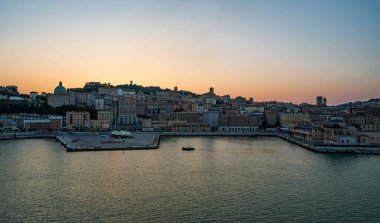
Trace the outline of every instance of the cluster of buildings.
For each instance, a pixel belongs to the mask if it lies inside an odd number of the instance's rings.
[[[38,92],[32,91],[34,92],[30,92],[30,95],[21,95],[18,91],[18,87],[16,86],[10,85],[12,86],[0,86],[0,101],[5,102],[8,104],[12,105],[17,104],[29,104],[35,106],[40,106],[42,102],[38,99]],[[41,95],[44,96],[47,94],[43,92],[42,91]]]
[[[375,105],[355,106],[344,109],[334,109],[330,108],[318,112],[314,111],[308,112],[309,117],[305,117],[304,122],[293,125],[289,130],[290,134],[300,139],[316,143],[343,145],[380,145],[380,105],[376,104]],[[310,119],[307,122],[306,119]]]
[[[204,94],[196,95],[186,91],[181,91],[176,87],[172,90],[162,90],[146,93],[134,90],[132,83],[121,88],[110,86],[102,86],[90,92],[67,91],[61,81],[52,94],[46,94],[46,102],[53,108],[70,105],[80,107],[91,107],[97,112],[91,117],[89,111],[69,111],[63,116],[50,115],[46,116],[40,116],[31,114],[21,122],[13,116],[28,116],[28,114],[2,114],[0,122],[4,131],[4,126],[8,126],[11,119],[15,124],[13,129],[36,130],[36,129],[51,130],[84,131],[108,131],[112,129],[119,129],[133,131],[163,131],[186,132],[205,132],[212,131],[229,132],[278,131],[289,134],[300,139],[317,143],[353,145],[365,145],[380,144],[380,103],[356,104],[344,107],[336,106],[327,106],[327,98],[320,96],[316,97],[316,104],[297,104],[278,102],[258,102],[239,96],[233,99],[228,95],[217,95],[212,87]],[[31,92],[29,96],[32,101],[37,97],[36,92]]]

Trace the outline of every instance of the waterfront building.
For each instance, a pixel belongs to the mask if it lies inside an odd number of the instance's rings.
[[[356,144],[357,142],[357,130],[355,127],[351,126],[340,125],[334,124],[325,124],[321,127],[323,132],[324,142],[330,144]]]
[[[256,131],[258,127],[246,126],[219,126],[218,129],[218,131],[225,132],[251,132]]]
[[[152,124],[152,119],[143,119],[142,121],[141,128],[142,126],[141,130],[144,131],[155,131],[155,129]]]
[[[21,129],[23,126],[24,120],[34,120],[43,119],[39,114],[29,113],[19,113],[15,114],[9,114],[8,113],[7,118],[10,119],[15,122],[17,127]]]
[[[61,130],[63,126],[63,117],[61,116],[49,116],[48,119],[50,122],[50,129],[53,130]]]
[[[264,115],[265,115],[265,119],[267,126],[273,126],[271,127],[275,126],[278,120],[278,113],[277,109],[273,108],[265,108]]]
[[[170,115],[170,116],[169,120],[174,121],[185,121],[189,123],[201,123],[201,113],[195,112],[172,112]]]
[[[337,136],[336,140],[337,144],[342,145],[354,145],[358,144],[356,134],[355,136],[353,135],[339,135],[341,136]]]
[[[211,129],[209,124],[201,123],[177,123],[172,125],[172,129],[171,130],[175,132],[200,132],[211,131]]]
[[[221,115],[220,118],[220,126],[226,127],[230,126],[237,127],[256,127],[258,126],[257,117],[248,115],[246,114],[232,114],[228,115]]]
[[[375,145],[380,146],[380,131],[358,131],[358,140],[359,144],[364,145]]]
[[[291,128],[290,130],[289,128],[289,133],[293,136],[299,139],[305,140],[308,141],[314,140],[313,139],[311,131],[309,131],[305,129],[297,129]]]
[[[162,131],[170,129],[168,127],[169,125],[169,121],[165,120],[152,120],[152,127],[157,131]]]
[[[122,97],[118,97],[118,104],[117,102],[118,110],[118,115],[117,120],[118,124],[123,125],[136,125],[137,121],[137,100],[136,96],[132,96],[126,95]]]
[[[1,115],[0,118],[0,131],[3,132],[13,132],[18,130],[20,128],[17,125],[17,124],[12,118],[7,115]]]
[[[263,112],[251,112],[253,113],[249,113],[249,117],[250,115],[253,119],[255,123],[256,122],[255,126],[261,126],[265,119],[265,116]]]
[[[89,112],[77,111],[69,111],[71,112],[66,112],[66,125],[67,129],[71,130],[76,129],[83,129],[90,128],[90,114]]]
[[[90,120],[90,127],[92,130],[99,131],[107,131],[109,128],[109,124],[105,124],[103,123],[99,120]]]
[[[205,111],[204,113],[203,111],[202,123],[207,124],[209,124],[212,129],[214,129],[218,128],[219,125],[220,115],[219,111]]]
[[[311,120],[309,114],[307,113],[282,113],[279,115],[280,125],[283,126],[294,126],[298,124],[306,123],[310,123]]]
[[[322,143],[324,139],[323,134],[322,128],[319,126],[312,125],[306,124],[302,124],[290,128],[289,130],[289,134],[295,137],[303,140],[312,141],[317,141],[321,143]]]
[[[136,115],[120,114],[118,117],[118,124],[122,126],[133,126],[137,124],[138,122],[137,116]]]
[[[112,116],[110,111],[97,111],[97,119],[92,122],[92,127],[90,128],[94,128],[102,130],[106,130],[110,128],[111,120],[112,120]]]
[[[50,121],[47,119],[41,119],[39,120],[24,120],[23,123],[24,124],[23,129],[28,130],[43,130],[48,131],[50,128]]]
[[[324,140],[323,131],[322,127],[320,126],[313,126],[313,128],[311,130],[312,135],[312,139],[316,141],[322,141]]]
[[[58,130],[62,129],[62,117],[60,116],[51,116],[53,117],[49,117],[46,119],[40,119],[24,120],[23,123],[23,129],[28,130],[42,130],[46,131],[51,130]]]
[[[51,116],[49,117],[50,125],[50,129],[53,130],[61,130],[63,126],[63,117],[61,116]]]

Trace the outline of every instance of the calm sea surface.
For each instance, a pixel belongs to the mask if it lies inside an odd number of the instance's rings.
[[[146,151],[118,151],[67,153],[63,147],[54,140],[34,140],[0,141],[0,222],[48,222],[52,221],[65,222],[265,222],[380,222],[380,156],[370,155],[321,154],[311,152],[277,138],[213,137],[186,137],[182,138],[163,138],[159,149]],[[194,146],[196,151],[182,151],[181,146]]]

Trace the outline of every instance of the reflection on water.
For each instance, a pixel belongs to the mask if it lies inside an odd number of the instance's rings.
[[[34,140],[0,141],[0,222],[66,221],[71,222],[83,221],[128,222],[228,221],[251,222],[380,222],[380,156],[364,155],[323,154],[308,151],[277,138],[219,137],[168,137],[162,139],[159,150],[139,151],[123,151],[68,153],[59,144],[52,140]],[[196,149],[190,152],[181,150],[182,146],[191,146]]]

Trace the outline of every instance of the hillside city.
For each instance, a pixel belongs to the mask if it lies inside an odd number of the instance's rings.
[[[145,87],[134,84],[131,80],[130,84],[114,86],[108,83],[89,82],[82,88],[66,89],[61,81],[52,94],[32,92],[28,95],[20,94],[16,86],[8,86],[0,87],[0,133],[35,132],[106,132],[114,130],[127,130],[133,132],[186,132],[190,133],[209,132],[234,132],[238,133],[263,132],[280,132],[308,142],[342,145],[380,145],[380,99],[372,99],[365,102],[350,103],[334,106],[328,106],[326,97],[317,96],[315,104],[298,104],[279,102],[259,102],[239,96],[232,99],[229,95],[217,95],[214,88],[210,87],[208,92],[199,95],[188,91],[179,90],[176,86],[172,89],[162,89],[158,87]]]

